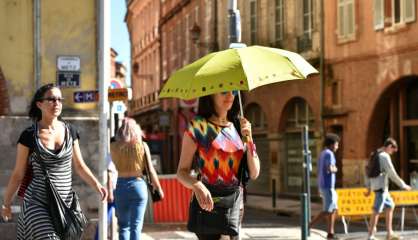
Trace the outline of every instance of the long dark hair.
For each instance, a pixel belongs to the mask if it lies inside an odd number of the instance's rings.
[[[198,115],[207,119],[211,117],[213,115],[217,116],[218,115],[215,109],[214,102],[211,94],[207,96],[199,97]],[[230,110],[228,110],[227,117],[228,121],[234,122],[238,120],[240,108],[239,110],[239,100],[237,95],[234,99],[234,101]]]
[[[39,100],[40,102],[44,96],[46,92],[54,88],[58,88],[55,84],[51,83],[50,83],[40,87],[35,93],[33,97],[29,106],[28,115],[32,120],[32,121],[36,122],[42,119],[42,113],[41,111],[36,104]]]

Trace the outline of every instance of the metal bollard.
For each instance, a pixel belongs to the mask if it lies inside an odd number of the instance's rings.
[[[303,240],[307,240],[308,234],[308,203],[307,194],[305,193],[301,193],[301,212],[302,210],[301,219],[301,239]]]
[[[272,179],[272,207],[275,208],[276,208],[276,180],[274,179]]]

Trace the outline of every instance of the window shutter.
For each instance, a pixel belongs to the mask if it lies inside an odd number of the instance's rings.
[[[374,0],[374,29],[376,30],[383,29],[384,27],[384,0]]]
[[[338,10],[337,14],[338,18],[338,31],[337,29],[338,35],[339,37],[343,37],[345,35],[344,26],[344,0],[338,0]]]
[[[355,19],[354,4],[354,0],[352,0],[348,2],[346,6],[346,16],[347,18],[345,19],[347,23],[346,35],[349,36],[354,35],[355,29]]]
[[[405,0],[404,5],[404,11],[403,11],[405,15],[404,16],[404,22],[408,23],[411,22],[415,21],[415,19],[416,11],[415,6],[416,8],[415,3],[416,0]]]

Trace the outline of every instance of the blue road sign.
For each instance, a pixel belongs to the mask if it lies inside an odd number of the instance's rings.
[[[98,100],[98,90],[94,90],[92,91],[78,91],[74,92],[74,102],[76,103],[80,103],[97,102]]]

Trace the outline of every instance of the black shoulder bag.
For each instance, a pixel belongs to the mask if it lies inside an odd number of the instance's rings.
[[[42,161],[38,161],[44,171],[48,204],[48,208],[51,219],[55,230],[62,240],[80,240],[84,229],[87,224],[87,220],[81,209],[81,208],[77,194],[72,190],[72,202],[70,207],[67,206],[65,202],[60,196],[56,188],[50,180],[48,171]]]
[[[144,163],[145,175],[145,179],[147,186],[147,187],[151,194],[152,201],[155,202],[159,201],[161,200],[161,196],[160,193],[152,184],[150,170],[149,171],[150,167],[148,164],[148,160],[149,161],[147,152],[145,148],[146,144],[144,142],[144,157],[145,165]]]
[[[236,236],[239,234],[240,216],[239,218],[240,213],[241,191],[239,186],[235,186],[235,187],[218,189],[208,185],[206,185],[212,196],[214,207],[210,212],[202,209],[194,195],[193,196],[189,206],[189,217],[187,227],[189,231],[199,234],[220,234],[225,235]]]

